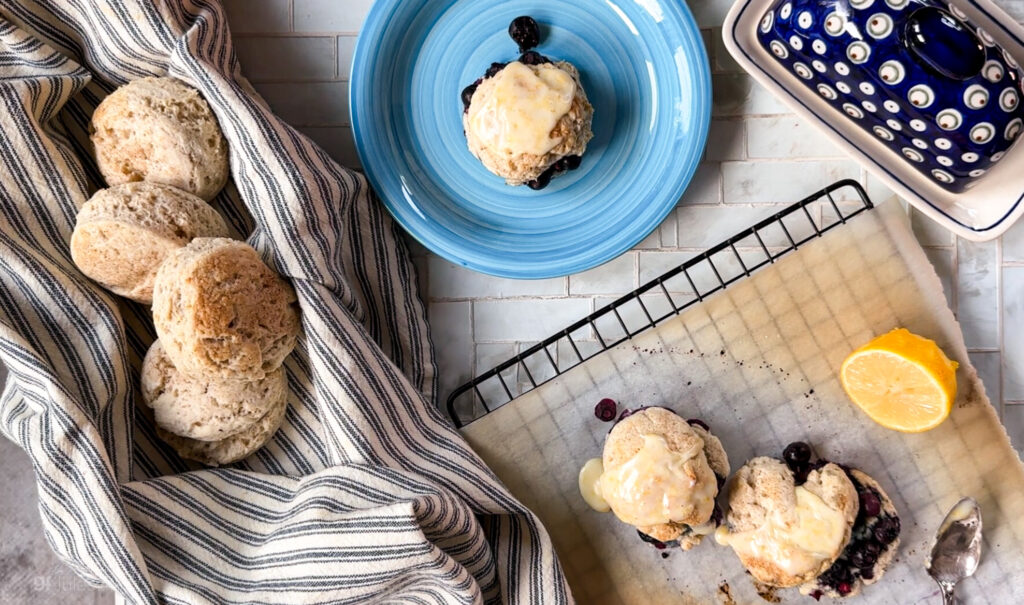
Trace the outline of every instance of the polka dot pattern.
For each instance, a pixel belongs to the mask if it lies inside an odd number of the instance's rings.
[[[1015,59],[999,47],[992,35],[973,24],[956,6],[937,0],[833,0],[822,3],[805,0],[776,0],[760,18],[758,38],[774,57],[817,94],[820,102],[833,106],[837,112],[836,120],[852,120],[892,149],[895,154],[941,186],[953,192],[960,192],[1002,158],[1024,131],[1024,79]],[[908,17],[923,6],[937,7],[975,36],[985,57],[980,72],[963,80],[946,79],[926,69],[923,62],[901,41]]]

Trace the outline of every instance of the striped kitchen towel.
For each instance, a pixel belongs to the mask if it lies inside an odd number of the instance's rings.
[[[240,74],[223,11],[213,0],[1,0],[0,19],[0,359],[11,371],[0,401],[0,428],[30,454],[38,484],[41,514],[49,544],[86,582],[108,585],[129,603],[569,603],[571,599],[549,538],[537,519],[511,496],[436,409],[433,362],[424,307],[416,292],[416,277],[396,227],[371,194],[363,177],[343,168],[273,114]],[[139,364],[154,336],[148,308],[113,296],[84,277],[71,262],[68,245],[78,207],[102,184],[91,156],[87,130],[91,112],[105,95],[133,78],[171,74],[197,88],[210,103],[230,144],[233,183],[213,202],[234,229],[295,285],[302,309],[303,331],[297,351],[286,361],[291,400],[284,426],[263,450],[231,468],[203,469],[181,460],[157,438],[137,391]]]

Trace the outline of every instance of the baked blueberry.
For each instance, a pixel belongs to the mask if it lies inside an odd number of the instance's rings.
[[[899,519],[895,517],[887,517],[880,520],[873,529],[874,538],[882,545],[887,545],[894,541],[899,536],[901,528]]]
[[[521,53],[526,51],[539,45],[540,41],[540,28],[536,21],[530,16],[519,16],[510,23],[508,31],[509,35],[517,44]]]
[[[877,495],[869,491],[862,491],[859,495],[862,514],[869,517],[877,516],[880,512],[881,508],[881,504]]]
[[[534,180],[527,182],[527,186],[534,190],[540,190],[548,186],[554,173],[553,167],[544,171]]]
[[[608,422],[614,420],[616,416],[616,410],[617,406],[615,401],[608,398],[601,399],[596,405],[594,412],[596,417],[604,422]]]
[[[709,426],[704,422],[699,419],[693,418],[686,421],[692,426],[697,426],[707,431],[710,430]]]
[[[478,84],[474,83],[464,88],[461,94],[461,98],[464,106],[464,112],[468,111],[473,95],[477,88]]]
[[[794,465],[810,463],[811,455],[811,450],[809,445],[804,442],[792,442],[784,450],[783,455],[783,459],[792,470]]]
[[[493,62],[490,66],[485,73],[485,78],[489,78],[492,77],[502,70],[507,64],[499,62]]]
[[[526,65],[541,65],[551,63],[551,60],[535,51],[527,51],[520,56],[518,61]]]
[[[658,540],[644,533],[637,529],[637,533],[641,540],[648,543],[653,545],[656,549],[662,550],[666,548],[668,544],[664,542]]]

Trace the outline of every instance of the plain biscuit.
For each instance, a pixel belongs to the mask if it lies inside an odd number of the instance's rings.
[[[212,380],[188,377],[177,371],[166,354],[161,342],[157,339],[150,348],[144,360],[141,375],[143,401],[153,409],[156,422],[161,429],[180,436],[203,441],[216,441],[238,434],[252,425],[287,398],[287,378],[282,368],[269,372],[264,379],[255,382]]]
[[[171,186],[140,182],[128,183],[97,191],[79,210],[70,245],[72,258],[82,272],[116,294],[147,304],[152,302],[153,283],[157,270],[167,256],[196,237],[228,236],[228,229],[221,215],[200,198]]]
[[[769,457],[758,457],[752,459],[739,469],[733,479],[728,497],[729,510],[726,517],[730,530],[736,533],[755,530],[765,524],[770,517],[782,519],[789,523],[796,523],[796,486],[793,474],[783,462]],[[856,489],[840,466],[830,463],[819,469],[810,472],[803,487],[820,498],[830,508],[841,513],[845,523],[844,535],[838,548],[815,569],[799,576],[790,575],[774,561],[737,552],[742,563],[756,580],[769,586],[784,587],[796,586],[813,579],[829,568],[840,555],[848,542],[859,508],[859,503]]]
[[[140,181],[156,182],[171,185],[192,193],[205,200],[211,200],[226,184],[229,174],[227,143],[209,105],[195,89],[173,78],[165,77],[148,77],[131,81],[106,97],[96,108],[90,126],[90,134],[99,170],[109,185]]]
[[[291,286],[263,262],[255,250],[243,242],[222,238],[198,238],[168,257],[159,270],[154,283],[153,317],[156,330],[168,356],[179,371],[190,375],[231,380],[258,380],[278,369],[295,344],[300,325],[296,295]]]
[[[283,422],[287,408],[287,399],[281,399],[266,414],[244,430],[224,439],[216,441],[203,441],[175,435],[157,426],[156,430],[159,437],[171,446],[181,457],[212,466],[226,465],[242,459],[252,454],[270,440]]]

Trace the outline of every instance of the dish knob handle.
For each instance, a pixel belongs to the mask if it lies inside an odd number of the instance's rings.
[[[965,80],[979,73],[984,65],[986,56],[983,45],[975,34],[950,14],[936,7],[922,7],[910,15],[903,30],[902,43],[916,60],[931,71],[941,76],[956,80]]]

